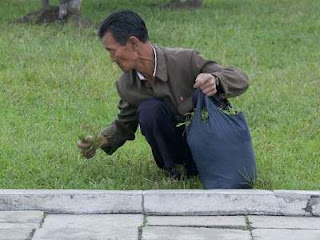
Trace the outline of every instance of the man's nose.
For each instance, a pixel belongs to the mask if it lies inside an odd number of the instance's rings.
[[[112,62],[115,62],[115,58],[114,54],[110,54],[110,58]]]

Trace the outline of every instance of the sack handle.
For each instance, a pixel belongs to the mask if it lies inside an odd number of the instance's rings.
[[[214,95],[209,97],[210,96],[205,95],[203,92],[198,89],[197,89],[195,94],[197,94],[198,95],[197,100],[197,109],[198,107],[200,111],[201,110],[206,106],[207,107],[209,106],[209,102],[207,101],[211,101],[213,104],[215,108],[222,108],[223,110],[232,109],[232,106],[230,102],[226,98],[222,99],[217,96],[217,94]]]

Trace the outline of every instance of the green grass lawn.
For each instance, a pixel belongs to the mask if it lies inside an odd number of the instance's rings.
[[[1,0],[0,7],[0,188],[56,188],[99,189],[147,189],[202,188],[199,179],[180,181],[169,180],[154,164],[150,148],[139,131],[136,140],[129,142],[110,157],[100,150],[96,157],[89,161],[80,157],[76,144],[79,135],[98,132],[116,118],[118,97],[114,84],[121,71],[111,63],[96,34],[98,25],[108,14],[117,9],[129,8],[140,13],[146,22],[152,42],[162,46],[195,48],[207,58],[215,60],[224,66],[233,65],[245,71],[249,76],[251,85],[247,93],[230,101],[245,113],[250,126],[257,159],[259,178],[255,187],[265,189],[299,189],[320,190],[320,32],[320,0],[206,0],[204,8],[192,11],[155,8],[155,4],[167,1],[145,0],[84,0],[82,9],[83,15],[93,20],[95,27],[88,29],[78,29],[56,25],[40,26],[13,24],[12,20],[40,7],[40,0]]]

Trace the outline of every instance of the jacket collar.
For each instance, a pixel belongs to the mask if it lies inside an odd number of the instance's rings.
[[[153,45],[154,48],[156,52],[157,60],[156,72],[155,75],[156,79],[158,79],[165,82],[168,81],[167,70],[166,62],[165,58],[164,51],[163,49],[155,45]],[[141,87],[141,81],[138,75],[136,70],[132,70],[131,74],[131,84],[133,80],[137,81],[138,88],[140,89]]]
[[[155,51],[156,49],[157,57],[157,64],[156,73],[155,75],[158,79],[166,82],[168,79],[167,72],[166,59],[165,61],[164,51],[163,49],[159,47],[154,45]]]

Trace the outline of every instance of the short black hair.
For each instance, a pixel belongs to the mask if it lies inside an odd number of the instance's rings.
[[[136,13],[132,11],[128,10],[120,10],[113,13],[106,18],[101,25],[98,32],[99,37],[102,39],[107,32],[111,32],[114,39],[121,45],[125,45],[130,37],[133,36],[137,37],[140,41],[145,42],[149,40],[148,31],[146,27],[145,23],[141,17]]]

